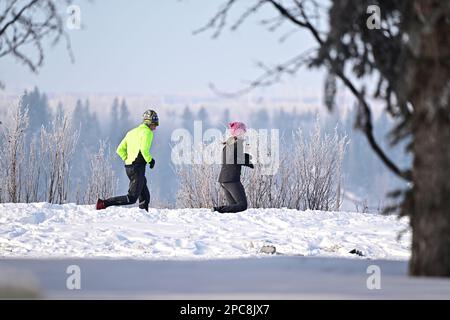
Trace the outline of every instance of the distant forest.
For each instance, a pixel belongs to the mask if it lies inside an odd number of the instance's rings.
[[[97,154],[102,147],[102,157],[97,165],[111,166],[117,179],[115,193],[126,193],[128,182],[121,159],[115,154],[115,149],[128,130],[137,125],[135,115],[131,115],[129,107],[125,99],[113,99],[110,109],[101,114],[93,113],[89,100],[78,100],[71,114],[65,115],[66,108],[60,103],[55,110],[50,107],[46,95],[36,88],[32,91],[25,92],[21,98],[20,107],[28,110],[28,125],[24,137],[26,146],[31,144],[33,137],[38,137],[42,129],[48,127],[57,119],[68,118],[73,129],[78,131],[79,136],[74,148],[69,170],[67,198],[63,202],[73,202],[84,203],[92,201],[86,194],[89,182],[92,177],[92,156]],[[401,181],[391,175],[370,149],[363,135],[353,127],[355,115],[353,110],[344,116],[332,114],[322,118],[322,125],[325,132],[333,132],[337,127],[339,132],[347,136],[349,141],[344,158],[343,171],[344,204],[347,210],[378,212],[386,205],[386,194],[400,186]],[[203,130],[214,127],[224,131],[227,123],[238,119],[230,119],[230,109],[223,109],[219,121],[211,121],[207,105],[196,111],[186,105],[179,113],[161,114],[161,126],[156,130],[152,152],[157,162],[155,169],[146,171],[152,198],[151,205],[157,207],[175,207],[177,191],[179,187],[176,174],[171,163],[171,134],[174,129],[181,127],[193,132],[194,121],[202,121]],[[285,111],[279,108],[274,111],[264,108],[251,114],[247,122],[248,126],[257,129],[279,129],[283,144],[294,144],[292,132],[300,127],[305,133],[313,129],[316,117],[315,112]],[[406,166],[412,160],[404,156],[402,149],[405,145],[390,149],[386,144],[385,135],[394,124],[383,112],[374,124],[376,136],[385,149],[390,150],[389,154],[398,164]],[[2,138],[1,145],[6,142]],[[7,201],[4,196],[1,201]],[[45,197],[37,199],[44,201]],[[158,111],[158,106],[153,107]],[[3,119],[7,114],[2,114]]]

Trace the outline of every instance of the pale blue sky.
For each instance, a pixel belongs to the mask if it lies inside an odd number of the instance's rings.
[[[1,80],[5,82],[7,91],[19,91],[36,85],[47,93],[72,92],[118,94],[163,94],[192,92],[196,93],[209,92],[208,83],[213,82],[221,88],[228,90],[239,88],[244,80],[250,80],[260,73],[254,64],[258,60],[273,63],[285,60],[312,46],[313,42],[306,32],[298,33],[281,45],[278,40],[282,33],[271,33],[257,23],[262,17],[270,17],[274,10],[263,10],[258,17],[252,17],[237,32],[231,32],[227,28],[219,39],[211,39],[212,31],[193,36],[192,31],[204,25],[225,0],[132,0],[96,0],[92,2],[77,0],[76,4],[80,5],[82,22],[84,29],[69,31],[76,62],[72,64],[62,42],[55,48],[47,47],[44,65],[37,76],[11,58],[0,59]],[[287,78],[285,83],[276,87],[278,93],[286,85],[321,90],[322,84],[321,73],[303,69],[295,79]],[[241,6],[234,11],[238,14],[246,8]]]

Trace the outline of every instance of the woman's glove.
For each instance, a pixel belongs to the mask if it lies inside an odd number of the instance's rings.
[[[250,167],[252,169],[254,169],[254,165],[251,162],[252,156],[250,154],[246,153],[245,154],[245,164],[243,165]]]

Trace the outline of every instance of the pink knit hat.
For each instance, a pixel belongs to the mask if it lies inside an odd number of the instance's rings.
[[[233,122],[229,123],[229,129],[231,136],[236,137],[240,136],[246,133],[246,126],[244,123],[240,122]]]

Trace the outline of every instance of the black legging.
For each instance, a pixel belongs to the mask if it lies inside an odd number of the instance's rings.
[[[130,180],[129,188],[127,196],[118,196],[110,198],[105,200],[105,207],[120,205],[125,205],[134,204],[139,198],[139,208],[144,209],[148,212],[148,208],[150,200],[150,194],[147,185],[147,181],[145,175],[145,170],[146,164],[134,164],[130,165],[125,166],[127,176]]]
[[[220,212],[239,212],[243,211],[247,209],[247,200],[244,187],[240,181],[236,182],[221,183],[221,185],[224,190],[225,195],[229,204],[225,206],[220,207]]]

